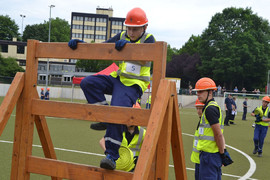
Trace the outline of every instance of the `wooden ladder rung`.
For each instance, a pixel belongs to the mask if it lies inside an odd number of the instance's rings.
[[[129,180],[133,178],[133,173],[121,171],[113,170],[107,170],[100,168],[88,165],[85,165],[73,163],[57,160],[32,156],[28,156],[27,167],[26,171],[27,170],[28,172],[50,176],[63,178],[75,180],[93,179],[98,180]]]
[[[33,99],[32,104],[31,113],[35,115],[41,115],[46,116],[66,118],[93,121],[105,122],[123,124],[141,126],[147,126],[150,115],[151,110],[133,108],[98,105],[86,104],[78,104],[65,102],[49,101],[41,100],[37,99]]]

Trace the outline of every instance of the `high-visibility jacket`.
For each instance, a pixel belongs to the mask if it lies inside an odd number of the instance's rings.
[[[143,92],[145,91],[150,83],[150,72],[151,62],[147,62],[143,65],[136,61],[123,61],[119,64],[119,68],[118,70],[111,73],[110,75],[115,78],[118,76],[120,77],[120,81],[125,85],[127,86],[131,86],[136,84],[140,86]],[[153,34],[145,33],[144,34],[137,42],[134,43],[145,43],[143,42]],[[124,31],[120,34],[120,39],[125,39],[123,40],[131,41],[126,34],[128,32]]]
[[[206,109],[210,106],[216,106],[219,110],[220,117],[219,118],[219,122],[222,133],[223,133],[224,127],[224,121],[222,117],[221,109],[218,104],[214,101],[210,101],[206,107],[205,108],[202,115],[199,126],[198,133],[199,134],[197,148],[198,151],[202,151],[210,153],[214,153],[219,152],[219,151],[218,147],[214,138],[214,134],[209,122],[206,118],[205,113]]]
[[[140,150],[145,136],[146,130],[143,128],[139,126],[138,125],[139,134],[135,134],[133,138],[129,144],[128,143],[127,139],[126,138],[125,132],[123,132],[123,138],[121,146],[123,146],[128,147],[133,153],[134,158],[135,156],[139,156]]]
[[[263,114],[263,115],[262,119],[267,118],[268,118],[268,114],[270,110],[269,111],[269,107],[268,106]],[[261,122],[255,122],[256,124],[264,126],[268,126],[270,124],[267,122],[259,121]],[[259,108],[263,113],[262,107],[261,105]]]
[[[194,163],[200,164],[200,158],[199,155],[200,157],[200,152],[201,151],[197,150],[197,147],[199,136],[198,130],[196,130],[194,135],[193,146],[191,156],[191,161]]]
[[[151,94],[147,100],[147,103],[150,104],[151,104]]]

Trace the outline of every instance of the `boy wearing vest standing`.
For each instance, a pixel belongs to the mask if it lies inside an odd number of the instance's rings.
[[[222,165],[227,166],[233,162],[229,154],[225,148],[225,140],[223,134],[224,122],[223,120],[220,106],[216,103],[213,97],[213,91],[217,89],[215,82],[211,79],[205,77],[198,80],[193,91],[197,91],[197,95],[200,102],[205,104],[203,108],[203,112],[201,118],[198,129],[198,136],[197,149],[200,153],[199,179],[202,180],[207,179],[211,179],[220,180],[222,175],[221,169]]]
[[[270,120],[270,115],[269,110],[270,112],[268,105],[270,101],[270,99],[268,96],[264,96],[262,100],[262,106],[255,108],[253,112],[250,114],[255,117],[256,117],[255,124],[254,134],[254,138],[253,138],[255,149],[254,147],[253,154],[254,154],[258,153],[258,157],[262,157],[262,150],[265,138],[267,133]],[[256,113],[256,111],[258,112],[262,112],[260,113]]]
[[[107,103],[104,94],[112,94],[111,105],[114,106],[118,106],[131,107],[135,104],[137,100],[147,88],[150,82],[150,72],[151,62],[123,61],[119,64],[119,70],[111,73],[110,76],[100,75],[87,77],[82,80],[80,85],[89,104],[107,105]],[[124,24],[127,28],[127,30],[120,33],[105,42],[106,43],[115,43],[115,47],[119,52],[123,49],[126,43],[155,43],[154,35],[146,33],[148,22],[145,12],[139,8],[134,8],[128,12]],[[123,139],[123,133],[125,125],[113,124],[107,123],[104,128],[104,123],[94,125],[102,125],[103,130],[107,128],[105,136],[106,158],[102,159],[100,165],[101,168],[114,170],[116,166],[115,162],[119,157],[119,153],[118,151]],[[68,42],[69,48],[76,49],[78,42],[84,42],[81,40],[73,39]]]
[[[193,146],[191,157],[191,160],[194,164],[195,162],[195,180],[199,180],[199,173],[200,159],[199,154],[200,156],[200,151],[197,150],[198,137],[199,137],[198,131],[199,123],[198,125],[194,135]],[[204,104],[199,101],[199,99],[197,99],[195,103],[195,105],[199,119],[201,119],[203,107],[204,107]],[[200,124],[200,121],[199,122]]]

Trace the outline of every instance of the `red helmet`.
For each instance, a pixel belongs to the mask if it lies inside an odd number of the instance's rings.
[[[129,11],[126,17],[124,24],[125,26],[136,27],[140,27],[144,26],[148,24],[148,20],[146,16],[146,13],[140,8],[133,8],[133,9]]]
[[[194,88],[193,91],[197,91],[212,90],[217,90],[216,84],[215,83],[212,79],[205,77],[200,79],[199,79],[196,84],[195,86],[195,90]]]
[[[198,98],[197,99],[195,103],[195,107],[202,106],[206,105],[205,104],[200,102]]]
[[[49,89],[51,88],[47,88],[47,91],[51,90]]]
[[[41,90],[44,90],[44,88],[41,88]]]
[[[265,98],[264,96],[262,100],[268,102],[270,102],[270,100],[269,96],[265,96]]]

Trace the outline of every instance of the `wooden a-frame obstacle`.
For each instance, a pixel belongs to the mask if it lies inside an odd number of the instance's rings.
[[[144,180],[149,179],[163,180],[168,179],[170,147],[172,148],[172,152],[175,172],[175,176],[177,180],[187,179],[178,106],[176,88],[175,83],[165,79],[165,72],[167,49],[167,44],[164,42],[158,42],[151,44],[127,44],[125,48],[120,52],[114,49],[114,44],[91,44],[81,43],[75,51],[69,48],[67,43],[45,43],[34,40],[28,40],[27,47],[26,73],[17,73],[0,107],[0,137],[16,103],[16,111],[15,130],[12,157],[12,163],[10,179],[15,180],[26,180],[30,179],[30,173],[40,174],[49,176],[53,179],[58,180],[63,178],[67,179],[82,180],[86,179],[101,180],[131,180]],[[38,94],[36,86],[37,80],[38,58],[57,58],[80,59],[115,60],[130,60],[153,61],[153,70],[152,103],[151,110],[106,106],[49,101],[40,100]],[[46,121],[45,116],[77,119],[81,120],[105,122],[133,125],[147,126],[147,130],[135,171],[134,173],[119,171],[111,171],[88,165],[79,164],[57,160],[50,134]],[[35,123],[44,153],[45,158],[32,156],[32,149],[34,125]]]

